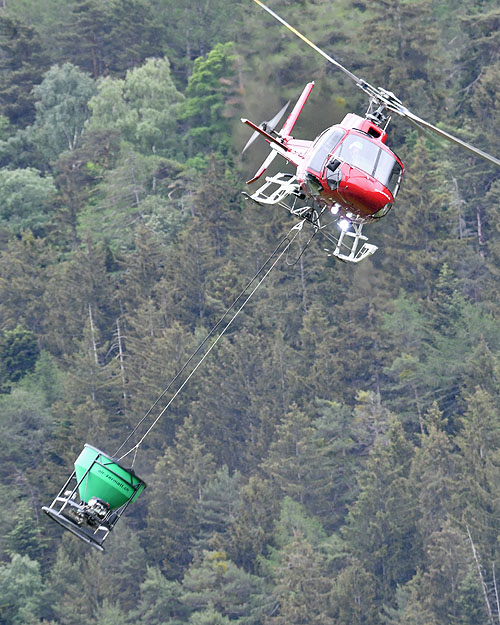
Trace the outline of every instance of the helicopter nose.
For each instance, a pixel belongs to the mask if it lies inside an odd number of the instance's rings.
[[[339,191],[342,196],[352,207],[359,216],[365,218],[372,216],[385,206],[388,202],[392,202],[393,198],[385,187],[380,183],[363,173],[357,172],[343,178],[339,187]]]

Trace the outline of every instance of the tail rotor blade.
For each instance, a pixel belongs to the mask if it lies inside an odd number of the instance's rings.
[[[290,99],[275,116],[270,120],[266,123],[266,128],[265,128],[267,132],[270,132],[275,129],[275,128],[280,121],[284,115],[287,109],[290,104]]]
[[[291,101],[288,101],[276,115],[270,120],[266,122],[263,122],[259,125],[262,129],[269,133],[273,131],[285,113]],[[244,147],[241,153],[244,153],[248,148],[255,140],[260,134],[256,131],[250,136],[250,138]]]

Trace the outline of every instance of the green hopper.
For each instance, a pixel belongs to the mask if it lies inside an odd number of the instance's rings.
[[[115,459],[86,443],[74,465],[74,470],[50,506],[42,508],[51,518],[84,541],[102,550],[104,541],[129,504],[134,502],[147,485],[139,478],[131,468],[125,468]]]

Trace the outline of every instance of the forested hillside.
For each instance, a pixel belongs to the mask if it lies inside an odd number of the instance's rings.
[[[334,261],[316,238],[301,256],[308,232],[277,265],[140,447],[134,468],[149,486],[115,527],[102,554],[65,532],[42,512],[62,486],[85,442],[113,454],[294,223],[284,210],[254,206],[240,195],[266,153],[263,141],[240,155],[249,133],[239,119],[267,120],[312,79],[317,83],[293,134],[308,140],[349,112],[364,113],[367,101],[354,84],[249,0],[3,0],[0,4],[0,621],[1,625],[230,625],[490,625],[500,619],[500,296],[499,169],[452,147],[433,143],[400,120],[390,122],[389,143],[405,162],[406,174],[396,206],[384,220],[365,229],[380,250],[357,267]],[[271,7],[356,74],[395,92],[416,114],[500,158],[500,10],[495,0],[268,0]],[[152,412],[157,415],[175,392],[175,384]]]

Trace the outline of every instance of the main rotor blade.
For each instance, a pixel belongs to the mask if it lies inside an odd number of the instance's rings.
[[[466,150],[490,163],[500,167],[500,159],[497,158],[445,131],[420,118],[407,109],[403,108],[403,110],[399,112],[400,115],[407,118],[413,125],[420,129],[430,130],[439,136],[449,141],[458,145]]]
[[[386,108],[407,119],[418,128],[429,130],[441,137],[465,149],[488,162],[500,167],[500,159],[497,158],[435,126],[417,116],[404,106],[399,99],[390,92],[382,88],[378,88],[374,87],[364,80],[358,77],[327,54],[268,7],[260,0],[253,1],[261,7],[289,30],[322,56],[329,62],[338,68],[356,82],[357,86],[367,93],[371,99],[381,104]]]
[[[364,82],[334,59],[327,54],[306,37],[289,24],[282,18],[268,7],[260,0],[253,0],[273,17],[317,52],[327,60],[342,71],[358,84]]]

